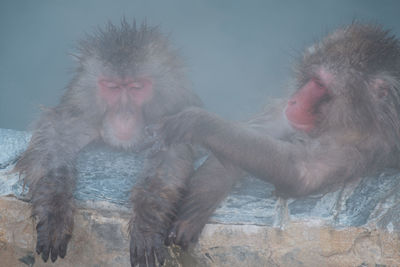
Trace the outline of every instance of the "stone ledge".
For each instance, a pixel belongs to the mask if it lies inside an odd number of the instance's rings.
[[[313,224],[308,221],[302,222],[298,221],[289,224],[283,228],[255,225],[218,224],[214,223],[207,224],[197,245],[188,254],[175,249],[177,256],[169,261],[167,266],[178,266],[179,261],[184,266],[400,266],[400,242],[399,235],[386,231],[361,227],[351,227],[344,229],[334,229],[330,227]],[[118,211],[104,211],[80,208],[75,217],[75,225],[74,234],[69,246],[66,259],[57,259],[57,264],[45,263],[34,253],[35,239],[34,222],[29,216],[30,209],[29,204],[11,197],[0,197],[0,252],[1,266],[117,266],[129,266],[127,227],[130,214]]]
[[[284,200],[275,196],[273,186],[251,177],[244,179],[236,185],[233,191],[217,210],[206,226],[198,243],[187,253],[183,253],[177,247],[173,249],[174,258],[169,260],[168,266],[263,266],[400,266],[400,180],[397,171],[389,170],[375,177],[366,177],[328,193],[315,195],[304,198]],[[0,266],[129,266],[127,226],[130,215],[129,191],[135,183],[143,161],[140,155],[115,150],[100,145],[87,147],[80,155],[77,164],[78,170],[77,189],[75,194],[78,208],[75,218],[75,227],[66,258],[57,260],[56,265],[43,262],[34,251],[36,236],[33,220],[30,216],[29,203],[25,202],[21,184],[16,175],[7,174],[16,158],[26,146],[29,137],[27,133],[0,129]]]

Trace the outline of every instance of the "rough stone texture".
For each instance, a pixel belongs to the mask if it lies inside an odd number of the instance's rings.
[[[177,248],[171,248],[172,258],[168,261],[168,266],[374,266],[400,266],[400,174],[392,169],[371,177],[365,177],[328,193],[315,195],[304,198],[285,200],[275,196],[273,186],[253,178],[246,178],[236,185],[232,193],[215,213],[204,230],[198,244],[192,248],[189,253],[184,253]],[[77,189],[75,195],[79,209],[75,217],[75,227],[66,258],[57,260],[56,265],[49,263],[45,264],[34,252],[36,237],[34,221],[30,216],[29,204],[25,200],[23,189],[17,175],[7,173],[12,167],[17,157],[26,146],[29,137],[27,133],[0,129],[0,266],[129,266],[127,228],[131,207],[129,200],[130,188],[134,185],[141,170],[143,160],[142,156],[111,149],[99,144],[90,146],[81,153],[77,161],[78,173]]]
[[[30,139],[31,135],[27,132],[17,131],[6,129],[0,129],[0,168],[4,168],[15,161],[20,153],[25,150],[27,144]]]

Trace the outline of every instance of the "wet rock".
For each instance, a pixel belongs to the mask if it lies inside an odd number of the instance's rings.
[[[27,132],[11,130],[7,129],[0,129],[0,169],[6,167],[11,164],[15,162],[17,158],[20,154],[22,152],[26,149],[27,143],[29,142],[31,135]]]
[[[275,195],[273,186],[252,177],[245,178],[236,185],[232,192],[216,211],[205,228],[198,243],[186,253],[175,247],[170,248],[172,257],[166,266],[233,266],[400,266],[400,174],[393,170],[388,170],[377,175],[360,179],[329,192],[296,199],[283,199]],[[137,181],[143,165],[143,156],[113,149],[101,144],[92,144],[82,151],[77,160],[78,175],[75,196],[78,209],[75,218],[74,234],[69,246],[66,258],[57,260],[57,266],[129,266],[128,237],[127,232],[128,222],[131,215],[131,206],[129,199],[131,189]],[[21,182],[16,174],[8,174],[19,155],[26,147],[30,134],[22,132],[0,129],[0,266],[55,266],[50,263],[44,263],[35,252],[36,237],[34,219],[30,217],[30,207],[26,199]]]

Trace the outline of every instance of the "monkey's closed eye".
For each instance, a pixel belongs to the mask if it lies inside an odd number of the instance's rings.
[[[142,83],[138,82],[133,82],[135,83],[132,83],[128,85],[128,89],[133,90],[139,90],[143,88],[144,87]]]
[[[115,90],[120,88],[119,84],[117,84],[117,83],[105,80],[101,80],[100,83],[102,86],[111,90]]]
[[[318,78],[317,77],[313,77],[311,80],[315,83],[317,89],[326,89],[326,87],[324,83]]]

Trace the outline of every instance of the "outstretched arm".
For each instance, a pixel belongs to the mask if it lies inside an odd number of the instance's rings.
[[[367,157],[361,155],[359,150],[352,145],[344,146],[334,146],[335,138],[330,136],[325,140],[318,140],[307,143],[293,143],[280,140],[260,131],[254,129],[245,124],[230,122],[199,108],[190,108],[168,119],[161,130],[167,144],[179,142],[190,142],[202,144],[207,147],[219,158],[229,160],[235,165],[251,173],[272,183],[280,190],[291,195],[303,195],[315,190],[327,183],[331,182],[333,176],[337,176],[344,180],[360,172],[366,164]],[[357,163],[353,166],[348,164],[349,159]],[[336,183],[339,178],[333,179]]]

